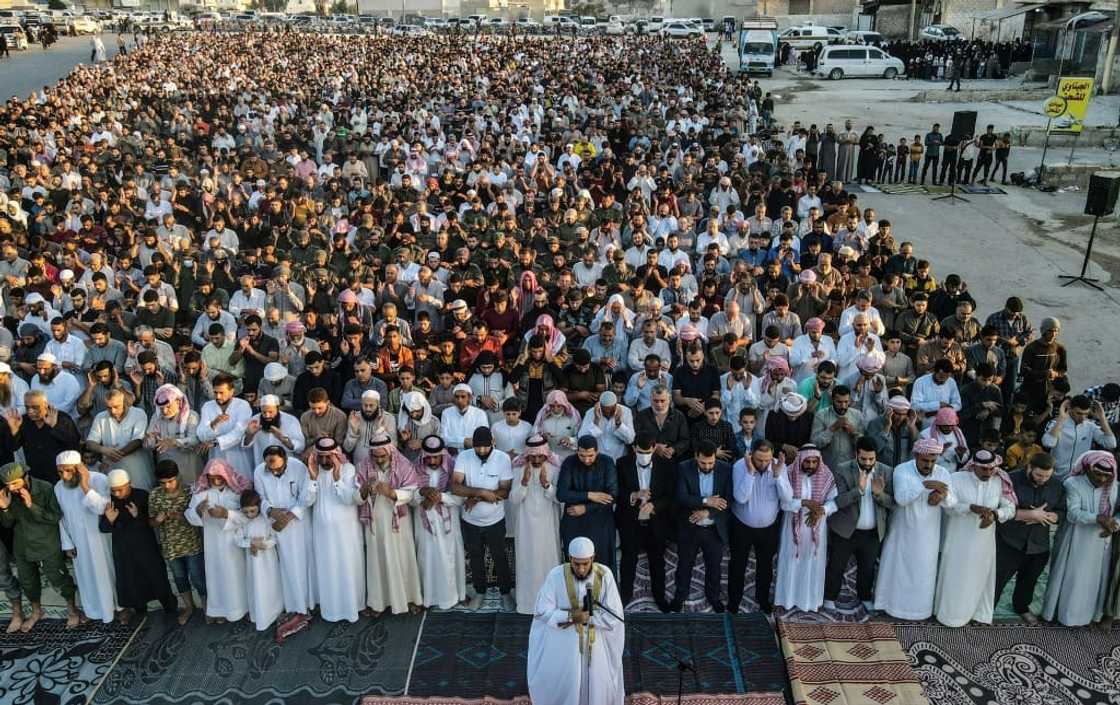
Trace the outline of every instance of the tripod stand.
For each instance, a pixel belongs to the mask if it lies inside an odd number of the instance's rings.
[[[955,173],[954,175],[953,173],[950,184],[950,193],[935,197],[931,199],[932,201],[947,200],[945,199],[959,201],[967,203],[969,200],[963,197],[956,195],[956,185],[957,181]],[[953,164],[952,169],[957,169],[959,165]]]
[[[1081,270],[1079,275],[1059,275],[1058,279],[1069,279],[1061,285],[1063,287],[1068,286],[1076,282],[1081,282],[1091,287],[1103,292],[1103,288],[1096,283],[1099,279],[1086,276],[1087,271],[1089,264],[1096,231],[1100,215],[1095,215]]]
[[[629,626],[646,640],[654,641],[656,647],[676,663],[678,673],[677,696],[676,705],[680,705],[683,697],[683,683],[684,673],[690,671],[695,672],[695,665],[692,659],[680,659],[662,644],[651,639],[650,635],[633,623]],[[599,608],[625,625],[625,620],[611,609],[596,599],[594,605]]]

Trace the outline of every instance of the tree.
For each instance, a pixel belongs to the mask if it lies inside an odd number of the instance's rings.
[[[352,12],[352,5],[346,0],[334,0],[330,7],[330,15],[337,15],[356,14],[356,12]]]
[[[70,5],[62,0],[49,0],[48,9],[53,10],[68,10],[72,9]]]

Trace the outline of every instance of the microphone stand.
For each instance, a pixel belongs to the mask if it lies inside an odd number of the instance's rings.
[[[649,634],[635,624],[629,625],[642,637],[654,643],[656,647],[676,663],[676,667],[678,674],[678,683],[676,705],[681,705],[683,694],[683,683],[684,673],[690,671],[695,673],[695,664],[692,658],[685,660],[680,658],[667,649],[663,644],[651,638]],[[623,624],[625,629],[626,622],[624,618],[595,598],[593,604]]]

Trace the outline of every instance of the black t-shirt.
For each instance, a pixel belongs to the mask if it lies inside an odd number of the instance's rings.
[[[673,373],[673,388],[680,391],[683,397],[705,400],[712,398],[713,393],[719,390],[720,384],[720,374],[717,368],[707,364],[695,371],[685,363],[678,367]]]
[[[989,134],[985,133],[978,138],[981,148],[981,154],[990,154],[998,138],[995,134]]]

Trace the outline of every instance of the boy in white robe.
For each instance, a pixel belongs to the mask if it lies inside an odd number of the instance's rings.
[[[466,600],[465,555],[458,510],[464,499],[451,493],[451,480],[454,462],[439,435],[432,435],[422,440],[421,456],[416,466],[419,488],[412,496],[414,530],[424,606],[450,609]]]
[[[529,694],[534,705],[622,705],[625,699],[622,658],[625,639],[625,626],[621,619],[623,608],[613,574],[606,566],[594,562],[594,543],[585,537],[577,537],[569,543],[569,562],[553,568],[539,591],[529,637],[527,676]],[[591,597],[591,613],[584,609],[588,592]]]
[[[99,620],[107,624],[112,623],[117,611],[115,572],[112,554],[111,535],[100,532],[99,519],[109,502],[109,489],[106,475],[91,471],[82,463],[79,451],[64,451],[57,456],[56,463],[60,479],[53,489],[63,514],[59,523],[62,549],[73,562],[74,574],[80,596],[83,618]]]
[[[832,471],[823,461],[820,451],[813,445],[808,444],[801,447],[787,472],[778,477],[776,484],[783,516],[774,603],[785,608],[816,612],[823,603],[827,553],[828,532],[825,520],[835,512],[837,491]]]
[[[261,496],[253,490],[247,490],[240,495],[240,519],[235,533],[237,545],[246,551],[246,576],[249,616],[258,631],[267,630],[283,612],[284,604],[281,583],[280,563],[276,548],[277,540],[269,519],[261,513]]]
[[[560,545],[559,514],[562,505],[556,499],[556,481],[560,464],[559,459],[548,449],[548,441],[540,434],[534,434],[527,439],[525,451],[514,459],[512,465],[514,477],[509,500],[512,512],[518,516],[515,537],[515,595],[518,613],[533,614],[538,593],[543,582],[561,559]]]
[[[943,542],[936,594],[935,615],[938,621],[950,627],[961,627],[972,621],[989,625],[993,618],[996,563],[996,522],[1004,523],[1014,516],[1016,501],[1010,478],[999,467],[1001,459],[986,450],[978,450],[968,465],[960,471],[950,475],[950,489],[956,498],[956,504],[947,510],[945,520],[947,524]]]
[[[237,544],[234,524],[230,522],[230,516],[240,510],[240,494],[250,488],[249,483],[224,460],[215,458],[206,465],[199,479],[186,514],[187,522],[202,527],[207,591],[206,617],[207,623],[222,623],[241,620],[248,613],[248,600],[246,584],[246,562],[244,552]]]

